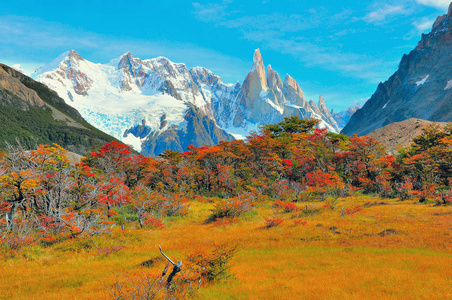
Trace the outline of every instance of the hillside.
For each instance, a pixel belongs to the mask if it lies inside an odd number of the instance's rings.
[[[423,35],[417,47],[407,55],[402,57],[398,70],[385,82],[379,84],[377,90],[361,109],[356,112],[341,132],[348,135],[364,135],[389,124],[412,118],[417,118],[437,122],[445,122],[452,121],[452,71],[450,67],[452,63],[452,3],[448,14],[438,17],[434,23],[431,32]]]
[[[0,148],[5,147],[6,142],[14,144],[17,138],[26,148],[32,148],[37,144],[47,144],[56,143],[76,153],[87,154],[91,147],[109,142],[116,139],[95,128],[84,120],[77,110],[68,105],[53,91],[43,84],[38,82],[8,66],[0,64],[0,122],[2,126],[0,132]]]
[[[374,137],[377,141],[385,146],[387,154],[395,154],[400,147],[405,147],[409,146],[412,142],[413,138],[418,136],[422,133],[425,128],[434,123],[426,120],[412,118],[400,122],[392,123],[376,130],[368,134],[369,137]],[[443,122],[437,123],[438,124],[443,127],[449,123]]]

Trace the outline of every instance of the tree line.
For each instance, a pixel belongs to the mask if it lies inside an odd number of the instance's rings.
[[[222,141],[218,145],[199,147],[190,146],[188,151],[182,153],[168,150],[161,156],[153,158],[136,155],[129,146],[113,141],[90,153],[79,163],[71,164],[66,155],[66,150],[56,144],[39,146],[35,151],[25,151],[21,145],[8,144],[0,155],[0,242],[4,245],[13,248],[35,242],[50,244],[66,239],[108,232],[111,227],[132,223],[139,227],[165,227],[162,218],[166,216],[184,216],[188,211],[190,200],[202,197],[216,198],[216,205],[212,215],[212,219],[231,218],[251,209],[255,202],[266,200],[284,203],[304,201],[328,201],[333,205],[335,199],[357,192],[378,194],[382,197],[415,198],[422,202],[431,202],[441,205],[452,203],[452,126],[431,125],[408,147],[400,150],[397,155],[385,155],[384,147],[373,138],[341,135],[316,128],[319,121],[290,117],[277,124],[264,126],[257,132],[253,132],[246,140]]]

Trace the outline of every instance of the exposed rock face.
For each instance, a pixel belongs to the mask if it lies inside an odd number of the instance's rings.
[[[186,150],[189,145],[215,145],[224,140],[234,140],[233,136],[229,135],[224,131],[217,127],[213,120],[212,120],[196,108],[191,106],[184,117],[186,122],[186,128],[180,128],[177,126],[172,126],[168,129],[160,133],[154,132],[149,136],[141,152],[143,155],[154,156],[164,152],[165,150],[169,149],[181,152]]]
[[[288,98],[290,103],[291,104],[305,108],[307,107],[307,103],[304,96],[303,92],[296,81],[288,74],[287,74],[284,81],[283,92],[287,100]]]
[[[7,104],[12,105],[15,103],[20,107],[18,108],[26,109],[30,106],[36,106],[41,107],[45,105],[44,101],[41,99],[35,91],[25,86],[18,78],[21,74],[21,73],[5,65],[0,64],[0,90],[2,102],[4,105]],[[21,99],[24,102],[18,102],[15,98]]]
[[[266,122],[271,122],[271,120],[262,120],[271,115],[272,107],[262,96],[267,94],[266,92],[268,89],[265,70],[265,68],[259,49],[255,51],[253,59],[253,64],[250,71],[243,82],[241,94],[242,94],[242,100],[241,102],[242,106],[241,110],[245,112],[247,120],[253,123]]]
[[[324,100],[323,96],[320,96],[319,98],[318,107],[322,116],[325,120],[328,123],[332,123],[330,124],[337,123],[334,117],[330,111],[327,107]]]
[[[0,132],[0,148],[4,148],[5,142],[16,143],[16,138],[27,147],[35,146],[32,140],[36,139],[36,143],[47,144],[56,143],[79,154],[86,154],[90,147],[114,140],[114,138],[97,130],[86,122],[75,109],[66,104],[56,93],[43,84],[36,81],[16,70],[0,63],[0,122],[2,130]]]
[[[419,118],[437,122],[442,121],[452,121],[452,67],[452,20],[451,7],[448,14],[439,17],[433,25],[431,33],[423,35],[417,47],[407,55],[403,56],[398,69],[385,83],[380,83],[376,91],[369,101],[351,117],[349,122],[341,132],[350,135],[355,134],[364,135],[391,123],[413,118]]]
[[[254,55],[254,62],[249,73],[244,80],[239,98],[240,99],[234,124],[238,126],[246,127],[248,123],[263,125],[280,122],[283,118],[295,115],[304,118],[316,118],[321,120],[320,127],[327,128],[331,131],[340,131],[336,122],[327,108],[322,97],[322,101],[323,108],[321,109],[313,102],[307,103],[304,94],[296,81],[291,76],[287,74],[283,83],[277,71],[276,73],[269,64],[266,74],[263,60],[258,48]]]
[[[203,67],[187,68],[184,64],[172,62],[164,57],[142,60],[127,53],[105,65],[91,63],[72,50],[62,55],[50,64],[36,71],[34,77],[57,91],[69,104],[78,109],[91,124],[125,142],[132,145],[139,151],[147,155],[157,155],[167,149],[184,151],[191,142],[196,146],[207,144],[214,144],[223,139],[245,138],[251,130],[256,130],[261,125],[280,122],[285,117],[295,115],[305,118],[317,118],[322,120],[320,126],[338,132],[337,124],[327,108],[322,98],[321,109],[314,103],[308,104],[301,89],[295,80],[287,74],[283,83],[278,73],[268,66],[266,71],[260,51],[255,51],[252,66],[243,83],[229,84],[223,83],[220,77]]]
[[[400,122],[392,123],[376,130],[368,134],[368,136],[373,137],[385,146],[387,154],[396,154],[398,149],[401,147],[405,147],[409,146],[414,138],[422,134],[424,128],[434,123],[426,120],[412,118]],[[436,123],[443,127],[449,123],[444,122],[440,122]]]

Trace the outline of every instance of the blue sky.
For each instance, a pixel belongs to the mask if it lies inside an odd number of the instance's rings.
[[[260,48],[265,64],[270,64],[283,78],[287,72],[297,80],[308,99],[317,100],[319,95],[323,95],[329,107],[338,110],[357,100],[371,96],[380,81],[384,81],[395,72],[402,55],[409,52],[416,46],[421,34],[429,32],[436,17],[446,13],[450,1],[438,0],[390,0],[370,1],[348,0],[262,0],[258,1],[236,0],[209,1],[199,0],[164,0],[54,1],[2,0],[0,11],[0,62],[7,64],[21,64],[24,70],[31,73],[35,68],[49,62],[63,52],[73,48],[85,58],[93,62],[104,63],[128,51],[134,56],[144,59],[163,55],[176,62],[184,62],[188,67],[201,66],[209,68],[226,82],[242,81],[251,66],[253,53],[256,48]]]

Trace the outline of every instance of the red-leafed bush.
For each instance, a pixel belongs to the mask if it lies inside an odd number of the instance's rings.
[[[300,220],[295,220],[294,222],[294,226],[296,226],[300,225],[304,226],[308,223],[306,221]]]
[[[274,207],[282,209],[283,211],[288,213],[290,212],[294,212],[299,210],[299,209],[294,203],[281,201],[282,200],[276,200],[273,205]]]
[[[165,228],[165,226],[163,222],[159,219],[154,217],[153,215],[148,215],[143,223],[143,224],[151,227],[152,228],[161,228],[159,229]]]
[[[358,205],[359,206],[356,206],[348,208],[342,209],[342,214],[345,215],[352,215],[362,210],[362,207]]]
[[[265,228],[269,229],[270,228],[278,226],[283,223],[284,219],[276,217],[264,217],[265,219]]]

